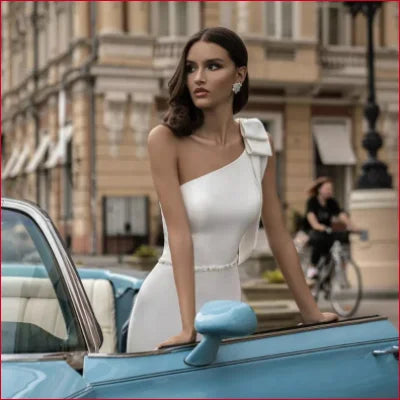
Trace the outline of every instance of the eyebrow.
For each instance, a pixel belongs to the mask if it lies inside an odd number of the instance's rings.
[[[210,62],[218,61],[220,62],[224,62],[224,60],[219,58],[215,58],[211,59],[205,60],[205,63]],[[187,58],[186,63],[190,63],[194,64],[197,62],[188,59]]]

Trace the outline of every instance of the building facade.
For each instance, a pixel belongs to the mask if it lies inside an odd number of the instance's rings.
[[[335,182],[337,196],[345,208],[366,154],[361,144],[366,127],[362,109],[366,100],[366,19],[360,14],[353,20],[341,2],[50,2],[2,2],[2,195],[32,200],[48,212],[74,253],[114,253],[144,242],[155,243],[160,232],[160,208],[152,182],[147,154],[147,134],[160,120],[167,107],[167,86],[187,37],[205,27],[224,26],[236,31],[245,41],[249,54],[250,97],[248,105],[237,116],[261,118],[274,140],[277,158],[277,188],[289,226],[295,211],[303,212],[306,199],[305,189],[316,176],[331,175]],[[378,157],[386,163],[397,188],[398,52],[398,2],[384,2],[375,19],[374,31],[377,97],[381,112],[377,127],[385,142]]]

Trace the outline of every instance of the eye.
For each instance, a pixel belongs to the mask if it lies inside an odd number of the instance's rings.
[[[185,67],[185,71],[186,73],[190,73],[193,72],[194,68],[193,65],[189,64],[188,63]]]
[[[212,70],[216,70],[220,68],[221,66],[219,64],[215,63],[211,63],[210,65],[209,63],[209,69]]]

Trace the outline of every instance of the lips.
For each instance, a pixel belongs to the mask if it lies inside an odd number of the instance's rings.
[[[209,93],[208,90],[207,90],[203,88],[198,88],[194,90],[194,94],[199,95],[204,94],[202,95]]]

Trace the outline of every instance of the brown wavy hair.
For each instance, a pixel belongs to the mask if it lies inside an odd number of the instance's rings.
[[[331,178],[326,176],[320,176],[322,177],[318,177],[308,188],[307,191],[310,197],[315,196],[317,196],[319,190],[322,185],[328,182],[332,184],[333,184],[333,182]]]
[[[176,136],[189,136],[204,123],[204,116],[202,110],[196,107],[193,102],[186,84],[187,73],[186,72],[186,61],[188,53],[193,44],[199,41],[203,41],[217,44],[225,49],[236,66],[237,67],[247,66],[248,60],[248,55],[246,47],[242,40],[235,32],[223,27],[215,27],[211,28],[206,28],[191,36],[184,47],[176,69],[168,84],[169,92],[168,109],[166,113],[163,117],[163,124],[169,127]],[[234,95],[233,106],[233,114],[237,113],[246,105],[248,100],[249,83],[248,72],[241,88],[240,92]]]

